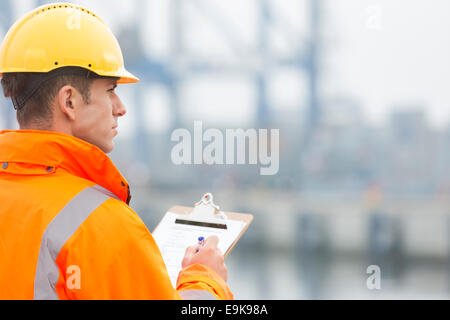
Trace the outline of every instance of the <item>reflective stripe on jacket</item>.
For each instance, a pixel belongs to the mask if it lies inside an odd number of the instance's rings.
[[[53,132],[22,130],[22,131],[0,131],[0,299],[218,299],[232,299],[233,295],[222,278],[209,268],[198,264],[189,266],[180,272],[176,289],[172,286],[159,250],[152,236],[138,215],[129,207],[130,193],[128,184],[105,153],[93,145],[71,136]]]

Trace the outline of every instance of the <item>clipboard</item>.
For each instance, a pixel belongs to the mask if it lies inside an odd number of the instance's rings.
[[[195,203],[194,207],[178,206],[173,206],[167,211],[182,216],[181,220],[189,224],[189,222],[197,223],[204,226],[226,224],[227,219],[232,220],[244,222],[244,225],[241,231],[226,252],[224,252],[225,259],[249,227],[254,218],[253,214],[232,212],[225,212],[221,211],[219,206],[214,203],[213,196],[211,193],[206,193],[199,202]],[[154,230],[153,233],[157,230],[161,223],[161,221]]]
[[[155,241],[159,248],[166,266],[171,282],[175,287],[179,272],[181,271],[181,264],[187,247],[198,243],[198,236],[218,235],[219,239],[218,247],[226,258],[231,251],[248,228],[253,220],[253,215],[249,214],[230,212],[224,212],[214,203],[212,193],[207,193],[193,207],[175,206],[170,208],[152,233]]]

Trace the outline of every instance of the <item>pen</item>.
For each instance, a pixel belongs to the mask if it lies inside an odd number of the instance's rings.
[[[199,236],[201,237],[198,237],[198,246],[196,252],[199,252],[202,246],[203,246],[205,242],[205,238],[203,236]]]

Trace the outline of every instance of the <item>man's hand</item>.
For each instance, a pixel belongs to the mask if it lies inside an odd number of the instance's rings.
[[[209,236],[206,240],[204,245],[199,249],[201,250],[197,252],[198,245],[194,245],[187,248],[182,263],[182,269],[190,265],[198,263],[207,266],[213,270],[227,282],[227,268],[224,262],[224,256],[217,247],[218,242],[219,240],[217,236]]]

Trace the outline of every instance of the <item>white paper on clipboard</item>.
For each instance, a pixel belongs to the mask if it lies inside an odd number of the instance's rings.
[[[187,247],[198,244],[198,237],[202,236],[206,238],[215,234],[219,239],[218,248],[224,255],[239,236],[246,224],[244,221],[227,219],[224,215],[220,213],[219,208],[213,203],[211,194],[206,194],[199,203],[197,203],[192,213],[188,215],[174,213],[169,211],[163,218],[157,228],[152,234],[160,250],[168,271],[170,279],[175,288],[178,275],[181,270],[181,263]]]

